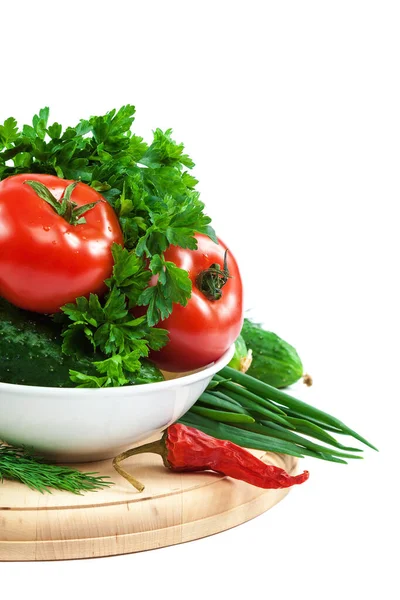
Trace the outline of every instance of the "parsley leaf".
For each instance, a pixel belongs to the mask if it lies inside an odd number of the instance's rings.
[[[137,299],[147,286],[151,272],[145,269],[143,261],[133,252],[123,248],[117,244],[113,244],[112,250],[114,261],[112,277],[106,282],[109,290],[102,300],[96,294],[90,294],[89,299],[82,297],[77,298],[75,303],[70,303],[62,307],[65,327],[63,333],[63,350],[65,354],[80,355],[83,347],[90,344],[93,352],[101,353],[108,358],[93,363],[102,377],[97,378],[76,372],[71,373],[72,380],[81,386],[97,387],[125,385],[131,381],[127,373],[139,372],[141,365],[140,359],[149,355],[149,350],[159,350],[168,342],[167,331],[159,328],[155,329],[150,325],[145,315],[134,319],[129,309],[133,297]]]
[[[73,382],[79,384],[75,387],[82,388],[98,388],[105,387],[107,382],[108,377],[100,377],[88,375],[71,369],[69,372],[70,378]]]
[[[18,131],[17,122],[14,118],[10,117],[10,118],[6,119],[3,125],[0,125],[0,148],[8,147],[13,142],[18,138]]]
[[[113,244],[112,251],[114,261],[113,274],[111,279],[107,280],[107,285],[112,288],[115,287],[123,292],[129,301],[129,308],[136,306],[138,299],[145,288],[148,286],[151,275],[145,264],[144,260],[138,257],[136,253],[123,248],[117,244]]]
[[[149,211],[149,215],[151,223],[146,232],[138,241],[136,251],[139,256],[145,255],[149,257],[164,252],[171,243],[185,248],[197,249],[197,242],[194,236],[195,232],[205,233],[216,240],[215,234],[209,224],[212,220],[203,213],[204,205],[198,199],[196,195],[191,194],[184,200],[178,203],[174,197],[168,194],[162,199],[153,202]]]
[[[149,305],[147,312],[147,320],[149,327],[154,326],[158,321],[163,320],[169,316],[172,311],[173,303],[179,303],[185,307],[191,294],[192,284],[189,275],[186,271],[179,268],[173,263],[164,259],[161,255],[154,255],[150,263],[150,268],[152,273],[158,276],[157,284],[144,290],[138,300],[138,305]]]
[[[141,163],[149,167],[157,167],[175,165],[183,165],[190,168],[194,167],[194,162],[192,160],[187,154],[183,154],[184,146],[183,144],[177,144],[171,139],[172,129],[169,129],[164,132],[157,128],[154,132],[154,138],[153,142],[141,159]]]

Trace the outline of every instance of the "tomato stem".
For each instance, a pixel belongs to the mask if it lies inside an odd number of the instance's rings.
[[[93,208],[99,201],[79,206],[71,199],[72,192],[79,182],[73,182],[65,188],[63,196],[59,202],[48,188],[39,181],[28,180],[23,183],[30,185],[29,186],[34,190],[38,196],[49,204],[59,216],[63,217],[67,222],[73,225],[83,224],[86,223],[86,219],[82,215]]]
[[[223,270],[218,263],[214,263],[207,269],[200,272],[196,280],[196,284],[198,288],[206,297],[208,299],[212,301],[218,301],[222,296],[222,289],[230,277],[227,262],[227,255],[228,251],[226,249],[224,256],[224,261]]]

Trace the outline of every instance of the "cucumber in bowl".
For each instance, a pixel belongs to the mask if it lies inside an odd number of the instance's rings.
[[[22,310],[0,298],[0,382],[23,385],[47,387],[76,387],[70,377],[70,370],[91,376],[96,376],[97,372],[93,363],[104,358],[99,354],[95,354],[88,348],[89,352],[79,357],[69,356],[62,351],[62,344],[61,327],[47,316]],[[143,360],[140,371],[131,378],[130,384],[139,384],[163,381],[164,377],[159,369],[148,360]]]

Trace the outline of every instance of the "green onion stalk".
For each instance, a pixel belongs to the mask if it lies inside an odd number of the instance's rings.
[[[361,459],[362,448],[345,445],[338,440],[337,436],[346,435],[371,448],[377,450],[370,442],[337,418],[285,392],[231,367],[227,366],[214,376],[207,389],[192,408],[178,422],[198,429],[216,438],[227,440],[244,447],[259,450],[286,454],[301,458],[306,456],[338,463],[346,464],[348,459]]]

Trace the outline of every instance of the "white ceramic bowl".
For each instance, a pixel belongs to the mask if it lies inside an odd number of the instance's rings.
[[[205,389],[215,373],[227,365],[233,355],[234,349],[233,345],[219,360],[197,372],[161,382],[116,388],[86,389],[39,387],[0,383],[0,439],[9,443],[29,446],[39,453],[64,462],[83,462],[110,458],[127,448],[161,431],[177,420],[190,409]]]

